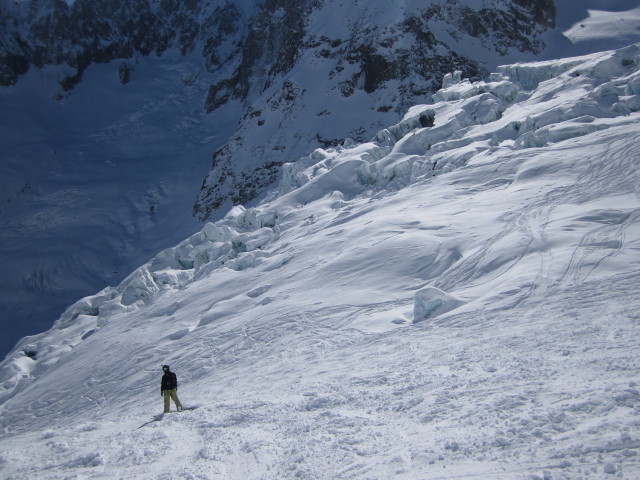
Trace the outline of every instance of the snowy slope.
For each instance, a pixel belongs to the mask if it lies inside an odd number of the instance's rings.
[[[115,284],[157,252],[201,228],[200,222],[190,218],[194,204],[199,218],[219,219],[232,204],[250,205],[278,178],[282,162],[292,161],[321,145],[341,143],[347,135],[365,141],[380,129],[399,120],[408,106],[427,101],[446,72],[462,68],[471,75],[505,60],[505,51],[518,60],[534,58],[541,50],[540,32],[553,22],[548,0],[535,0],[526,8],[511,0],[437,2],[408,1],[344,2],[340,1],[244,0],[222,1],[130,0],[121,5],[110,0],[81,0],[68,7],[59,0],[24,1],[0,0],[0,85],[0,142],[5,147],[0,154],[0,262],[7,267],[0,283],[0,359],[24,336],[48,329],[67,305],[107,284]],[[478,23],[496,25],[477,34],[455,33]],[[529,11],[533,4],[546,5],[540,24]],[[225,88],[214,88],[221,83],[239,92],[232,100],[224,101]],[[205,188],[198,201],[198,193],[206,176]],[[213,155],[216,168],[209,176]]]
[[[3,145],[0,169],[0,260],[6,267],[0,286],[0,358],[23,336],[47,329],[69,303],[107,284],[118,283],[132,269],[147,261],[154,253],[202,227],[198,221],[188,218],[194,205],[197,217],[219,219],[232,204],[253,205],[280,174],[280,163],[292,161],[319,146],[337,145],[348,136],[364,142],[386,125],[397,122],[408,106],[427,101],[445,73],[456,68],[477,76],[501,63],[618,47],[637,40],[639,0],[596,1],[500,0],[342,2],[337,0],[256,2],[251,0],[191,2],[131,0],[120,9],[110,1],[84,0],[67,9],[60,1],[21,2],[19,8],[14,0],[0,0],[0,83],[11,85],[0,90],[0,139]],[[211,93],[230,94],[221,84],[240,90],[239,97],[226,103]],[[206,116],[202,110],[219,101],[216,110]],[[32,62],[26,76],[16,65]]]
[[[19,337],[50,328],[54,320],[73,301],[106,285],[119,283],[131,270],[146,262],[161,249],[176,243],[202,226],[189,213],[201,182],[209,167],[210,153],[228,139],[239,113],[228,108],[220,118],[207,115],[202,108],[202,99],[209,85],[198,56],[184,57],[173,51],[161,57],[139,57],[131,81],[123,86],[118,77],[119,62],[92,66],[85,72],[84,81],[68,96],[58,101],[53,100],[60,92],[55,81],[64,68],[52,67],[31,71],[17,85],[0,89],[0,103],[3,113],[0,131],[3,147],[0,168],[0,257],[4,270],[0,284],[0,357],[12,348]]]
[[[604,2],[597,0],[586,0],[580,2],[576,2],[568,8],[563,7],[569,2],[558,2],[559,7],[557,21],[558,29],[571,44],[571,51],[585,53],[593,50],[620,47],[638,41],[640,37],[640,2],[636,0],[611,0]]]
[[[320,150],[283,167],[281,184],[255,209],[235,208],[223,219],[160,254],[118,285],[73,304],[50,331],[23,340],[0,366],[0,471],[4,478],[103,478],[146,479],[423,478],[430,479],[639,478],[640,345],[637,286],[640,269],[640,129],[640,44],[625,49],[563,60],[504,66],[486,82],[471,83],[451,74],[431,104],[412,107],[401,122],[380,131],[372,141]],[[181,401],[198,409],[162,417],[158,385],[161,364],[170,363],[179,376]]]

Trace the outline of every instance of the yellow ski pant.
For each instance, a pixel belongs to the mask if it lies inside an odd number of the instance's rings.
[[[170,400],[173,400],[178,410],[182,410],[182,405],[179,400],[177,394],[177,389],[170,390],[163,390],[164,402],[164,413],[170,413]]]

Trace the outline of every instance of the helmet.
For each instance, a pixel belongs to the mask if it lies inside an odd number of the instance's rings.
[[[163,371],[168,372],[169,370],[169,365],[163,365],[162,368]]]

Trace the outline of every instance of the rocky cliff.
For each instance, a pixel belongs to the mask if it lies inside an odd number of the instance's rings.
[[[221,207],[250,202],[275,180],[281,164],[295,159],[311,148],[344,142],[344,131],[357,140],[364,140],[411,105],[425,100],[440,86],[444,74],[455,70],[472,79],[482,76],[487,69],[511,53],[538,55],[544,50],[543,33],[554,26],[555,6],[551,0],[503,0],[490,2],[436,1],[425,4],[401,2],[343,2],[339,0],[305,1],[273,0],[266,3],[254,20],[242,48],[242,60],[231,76],[223,77],[211,87],[205,105],[210,113],[230,101],[244,102],[247,108],[234,137],[213,155],[212,170],[204,183],[193,212],[204,221]]]
[[[555,10],[553,0],[435,0],[431,2],[314,0],[180,0],[131,0],[123,3],[106,0],[78,0],[69,4],[62,0],[1,1],[2,32],[0,36],[0,85],[14,85],[27,70],[52,65],[65,65],[65,73],[60,76],[61,98],[80,82],[86,69],[93,63],[116,62],[121,83],[126,84],[134,74],[136,55],[161,55],[169,49],[177,49],[184,55],[199,51],[212,85],[202,106],[213,115],[224,105],[234,101],[245,112],[236,132],[223,147],[213,154],[212,170],[203,183],[193,214],[204,220],[232,204],[247,203],[259,196],[277,177],[280,165],[314,148],[343,142],[345,130],[356,140],[366,139],[383,125],[393,121],[411,104],[428,99],[448,71],[459,70],[472,79],[482,76],[488,68],[513,54],[535,56],[544,49],[543,33],[554,26]],[[317,122],[299,119],[312,117]],[[341,121],[332,121],[338,113]]]
[[[126,83],[129,67],[126,61],[137,55],[161,55],[169,49],[176,48],[184,55],[200,48],[207,70],[214,71],[239,55],[248,15],[237,2],[214,0],[203,2],[192,0],[130,0],[126,2],[79,0],[70,5],[62,0],[31,0],[23,2],[4,0],[0,7],[0,15],[3,19],[3,29],[0,38],[0,85],[8,86],[16,83],[21,75],[27,72],[29,68],[63,64],[69,66],[69,73],[59,80],[63,90],[70,90],[81,81],[85,69],[93,63],[106,63],[121,58],[121,80]]]

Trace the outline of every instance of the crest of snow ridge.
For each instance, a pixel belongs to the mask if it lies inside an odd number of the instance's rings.
[[[608,128],[612,120],[636,122],[629,114],[640,110],[640,44],[616,51],[563,60],[504,66],[487,81],[471,83],[455,73],[446,76],[441,90],[433,96],[434,104],[414,106],[401,122],[381,131],[370,142],[361,144],[348,140],[340,148],[318,149],[296,162],[284,165],[281,183],[258,208],[234,207],[221,221],[206,224],[204,228],[175,247],[160,252],[154,259],[131,274],[118,287],[109,287],[70,306],[49,332],[23,339],[2,364],[0,372],[0,399],[13,395],[42,369],[57,362],[72,348],[117,314],[143,308],[147,301],[169,289],[178,289],[224,269],[243,270],[252,268],[271,255],[270,248],[280,238],[279,215],[329,196],[340,206],[341,201],[359,196],[376,197],[464,166],[472,158],[503,149],[505,153],[548,145]],[[432,287],[427,287],[414,292],[413,323],[441,315],[460,306],[462,301]],[[535,104],[544,108],[526,108]]]

